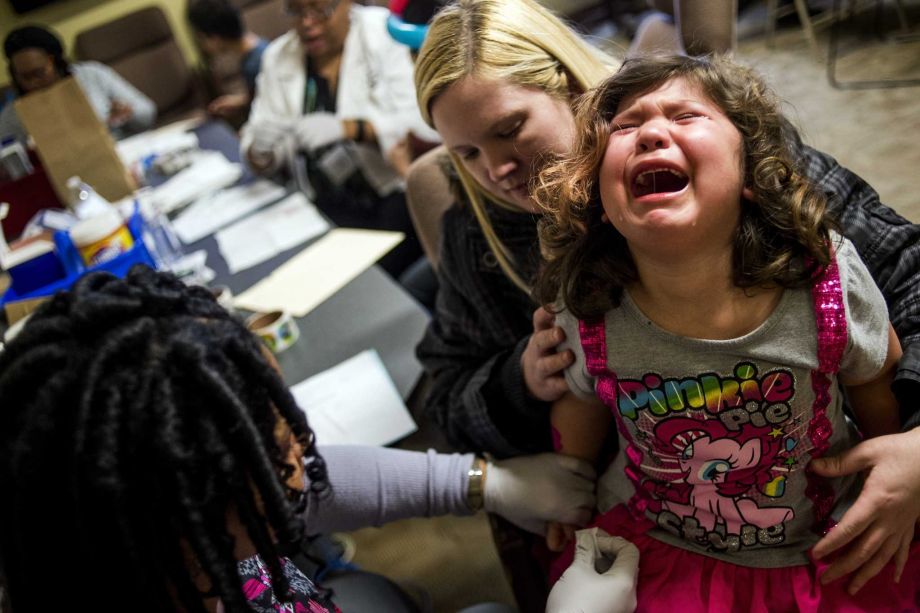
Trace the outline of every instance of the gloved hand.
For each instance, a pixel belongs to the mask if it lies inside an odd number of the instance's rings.
[[[620,537],[612,537],[599,528],[576,531],[576,548],[573,562],[553,587],[547,600],[546,613],[632,613],[636,607],[636,586],[638,571],[639,551],[632,543]],[[603,562],[613,558],[613,564],[604,572],[598,572],[595,565],[597,561]]]
[[[298,120],[295,130],[297,140],[301,147],[311,153],[329,144],[345,138],[344,128],[341,120],[331,113],[325,112],[315,112],[306,115]]]
[[[582,526],[589,520],[595,506],[595,487],[596,473],[589,463],[573,457],[554,453],[545,453],[537,455],[524,456],[488,463],[483,493],[485,510],[499,514],[523,529],[545,536],[546,522],[553,521]]]
[[[289,145],[295,125],[293,121],[262,116],[257,119],[251,118],[249,123],[244,128],[250,136],[250,146],[246,153],[250,163],[257,171],[272,167],[278,159],[282,159]]]

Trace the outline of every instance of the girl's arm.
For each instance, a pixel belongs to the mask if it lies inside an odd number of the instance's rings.
[[[844,376],[840,379],[846,390],[848,400],[861,431],[865,437],[869,438],[898,432],[900,428],[899,411],[899,404],[891,388],[902,354],[901,346],[893,327],[889,322],[887,357],[878,375],[869,381],[858,383],[849,383]]]
[[[431,386],[423,411],[433,419],[454,447],[462,451],[488,452],[500,458],[552,450],[549,425],[550,404],[532,397],[527,391],[521,365],[522,356],[528,344],[531,321],[525,316],[515,314],[515,303],[528,299],[500,272],[481,272],[485,241],[472,214],[456,206],[446,211],[442,220],[438,293],[435,312],[422,340],[417,348],[417,356],[431,379]]]
[[[609,409],[597,398],[585,400],[569,392],[553,403],[550,415],[554,447],[558,453],[574,457],[592,464],[596,464],[608,433],[611,416]],[[574,526],[551,522],[547,527],[546,545],[551,551],[558,552],[564,549],[568,541],[573,540],[575,530]]]
[[[586,400],[568,392],[553,404],[551,411],[551,421],[553,432],[554,448],[559,453],[576,457],[593,464],[598,461],[600,452],[607,437],[611,418],[610,410],[597,398]]]

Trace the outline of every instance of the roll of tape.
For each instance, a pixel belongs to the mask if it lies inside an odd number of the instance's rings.
[[[265,313],[256,313],[249,317],[246,322],[247,328],[262,339],[272,352],[281,353],[295,343],[299,338],[300,332],[296,323],[289,313],[281,311],[273,311]]]

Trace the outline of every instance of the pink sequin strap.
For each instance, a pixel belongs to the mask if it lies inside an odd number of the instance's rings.
[[[827,408],[831,400],[830,387],[839,368],[847,342],[847,328],[843,295],[837,262],[832,253],[832,260],[819,277],[812,289],[812,293],[817,329],[817,349],[819,366],[811,372],[812,389],[814,393],[813,416],[809,423],[807,434],[813,447],[812,458],[822,457],[829,448],[833,427],[827,416]],[[823,535],[834,526],[830,516],[835,500],[834,492],[828,480],[808,470],[807,477],[806,496],[812,501],[815,512],[815,531]]]
[[[627,443],[625,454],[627,461],[624,471],[635,487],[635,493],[627,504],[631,515],[638,520],[645,520],[644,512],[649,503],[646,492],[641,486],[642,480],[639,468],[642,462],[643,454],[635,444],[617,408],[617,375],[607,368],[607,350],[605,318],[602,316],[588,321],[580,320],[579,325],[580,340],[584,351],[588,373],[597,379],[596,392],[598,396],[611,411],[619,429]]]

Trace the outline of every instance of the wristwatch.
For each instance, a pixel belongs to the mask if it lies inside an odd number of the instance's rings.
[[[481,510],[484,506],[484,484],[486,476],[486,462],[483,458],[475,457],[468,473],[467,503],[470,510],[475,513]]]

